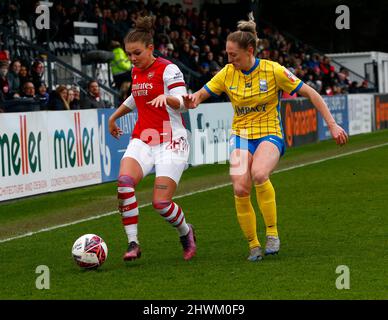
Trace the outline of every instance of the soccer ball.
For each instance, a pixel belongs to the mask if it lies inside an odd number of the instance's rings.
[[[76,263],[82,268],[95,268],[101,266],[105,261],[107,257],[108,253],[108,249],[106,244],[102,238],[97,235],[93,234],[85,234],[77,239],[74,244],[72,248],[72,255]]]

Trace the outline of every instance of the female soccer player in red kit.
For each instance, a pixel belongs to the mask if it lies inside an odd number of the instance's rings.
[[[118,118],[137,108],[138,120],[133,131],[131,140],[121,161],[118,183],[119,210],[122,216],[122,220],[128,239],[128,248],[123,257],[124,261],[133,260],[141,256],[137,228],[139,211],[135,195],[136,185],[155,167],[155,178],[153,198],[153,208],[168,222],[177,229],[183,249],[183,256],[185,260],[191,259],[196,253],[195,237],[193,227],[186,222],[183,210],[172,199],[183,171],[187,168],[189,153],[189,145],[187,141],[187,134],[181,114],[184,109],[182,95],[186,94],[185,82],[182,73],[176,65],[162,58],[155,58],[153,54],[152,17],[143,17],[137,21],[136,28],[128,33],[124,40],[125,49],[133,65],[132,76],[132,93],[114,113],[109,119],[109,131],[116,139],[123,133],[115,122]]]

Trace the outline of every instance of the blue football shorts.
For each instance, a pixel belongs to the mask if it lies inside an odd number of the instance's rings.
[[[261,142],[266,141],[273,143],[279,150],[281,156],[283,156],[285,152],[285,140],[275,135],[269,135],[262,137],[258,139],[246,139],[236,135],[232,134],[229,140],[229,152],[232,153],[236,149],[240,149],[247,150],[253,155]]]

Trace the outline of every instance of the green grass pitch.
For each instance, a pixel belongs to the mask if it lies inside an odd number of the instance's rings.
[[[281,250],[278,256],[271,256],[258,263],[247,262],[248,247],[237,222],[234,206],[232,187],[228,186],[180,198],[175,201],[182,206],[188,221],[196,227],[198,251],[194,259],[187,262],[183,260],[177,232],[170,226],[149,206],[140,209],[139,230],[143,255],[138,261],[126,263],[121,258],[126,246],[126,239],[118,213],[105,217],[6,242],[0,243],[0,299],[256,299],[388,299],[387,254],[388,196],[388,145],[377,148],[274,174],[271,179],[276,191],[278,211],[278,224],[281,241]],[[116,210],[116,188],[113,183],[0,203],[0,240],[24,233]],[[388,130],[351,137],[349,145],[341,148],[330,141],[289,149],[279,165],[280,169],[388,142]],[[108,258],[103,266],[93,271],[80,270],[71,258],[71,247],[76,238],[85,233],[96,233],[106,241],[109,249]],[[178,190],[178,195],[229,182],[227,163],[191,168],[185,172]],[[40,265],[47,265],[50,270],[50,290],[38,290],[35,286],[37,275],[34,270]],[[340,265],[347,265],[350,271],[350,290],[338,290],[335,285],[338,275],[335,269]],[[139,204],[151,202],[153,177],[147,177],[137,189]],[[253,191],[252,199],[258,218],[258,229],[261,242],[265,244],[265,231]]]

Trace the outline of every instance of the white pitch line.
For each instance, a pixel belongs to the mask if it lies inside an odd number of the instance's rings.
[[[13,237],[0,240],[0,243],[3,243],[22,238],[35,235],[39,233],[46,232],[65,227],[93,220],[119,213],[117,210],[106,213],[78,220],[72,222],[41,229],[34,232],[30,232]],[[311,165],[346,156],[378,148],[385,146],[388,146],[388,143],[381,144],[356,150],[325,158],[313,161],[292,166],[277,170],[273,172],[273,174],[291,170],[306,166]],[[232,185],[230,182],[211,187],[180,195],[173,197],[176,199],[185,197],[200,193],[217,189]],[[146,207],[152,205],[152,203],[146,203],[139,206],[141,208]]]
[[[274,171],[273,173],[278,173],[306,166],[319,163],[338,158],[359,153],[373,149],[379,148],[381,147],[388,146],[388,143],[383,143],[378,145],[367,147],[352,151],[321,159],[297,165],[292,166]]]

